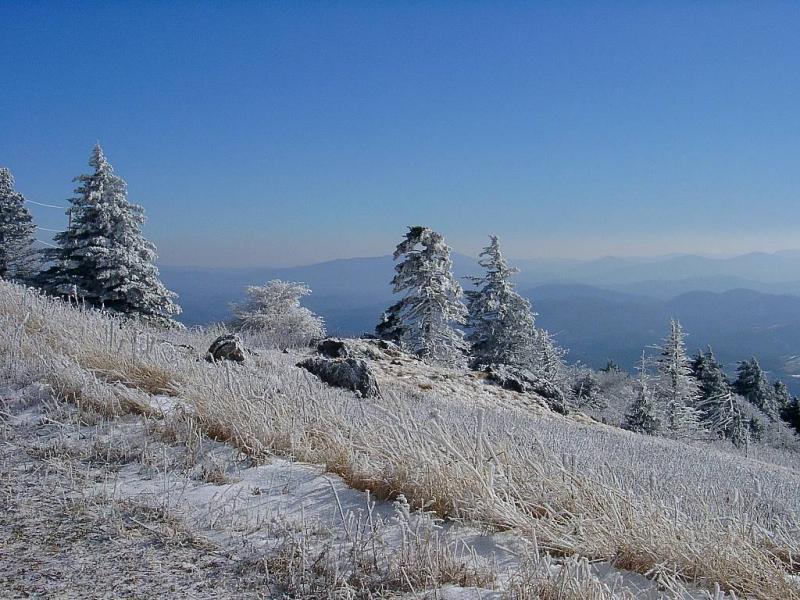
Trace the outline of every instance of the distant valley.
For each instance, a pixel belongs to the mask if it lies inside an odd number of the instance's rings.
[[[773,254],[751,254],[729,258],[686,256],[655,258],[606,258],[589,261],[563,260],[512,260],[521,270],[517,277],[517,288],[533,302],[539,324],[555,334],[560,344],[569,350],[568,359],[599,368],[610,358],[628,370],[632,368],[644,348],[659,342],[666,332],[670,317],[679,318],[688,333],[689,351],[710,345],[731,370],[737,361],[755,355],[773,376],[785,379],[795,393],[800,393],[800,382],[792,377],[800,372],[800,272],[800,252],[790,251]],[[243,299],[244,287],[276,278],[307,283],[313,291],[304,304],[324,317],[331,333],[353,335],[372,330],[383,309],[393,301],[389,282],[393,275],[393,260],[388,256],[336,260],[293,268],[214,268],[165,266],[161,269],[165,283],[180,295],[184,324],[193,325],[225,320],[230,316],[229,303]],[[459,278],[478,272],[474,258],[455,254],[454,269]]]

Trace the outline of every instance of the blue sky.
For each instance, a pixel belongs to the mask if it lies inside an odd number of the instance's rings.
[[[305,3],[17,2],[0,2],[0,77],[0,163],[12,169],[19,189],[32,200],[62,204],[72,191],[71,178],[86,170],[91,146],[99,139],[117,172],[128,181],[130,199],[145,206],[149,217],[147,230],[166,264],[261,265],[295,264],[338,257],[389,253],[408,224],[427,224],[442,231],[456,250],[474,253],[495,232],[513,256],[591,256],[680,252],[727,253],[797,247],[800,205],[800,3],[678,2],[525,2],[369,2]],[[64,220],[57,210],[33,208],[42,227],[60,228]]]

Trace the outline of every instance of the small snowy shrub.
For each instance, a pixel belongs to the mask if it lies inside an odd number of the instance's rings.
[[[325,328],[323,319],[308,309],[300,305],[300,299],[311,293],[310,288],[302,283],[273,280],[262,286],[251,286],[247,288],[247,299],[245,303],[232,305],[234,317],[232,324],[234,328],[245,333],[256,334],[263,336],[267,345],[290,347],[306,345],[314,338],[325,337]]]

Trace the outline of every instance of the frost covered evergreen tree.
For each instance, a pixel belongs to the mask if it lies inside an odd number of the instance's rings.
[[[241,331],[267,333],[275,344],[285,346],[296,346],[309,343],[311,339],[325,337],[325,326],[322,318],[300,304],[302,297],[311,293],[311,289],[306,284],[273,280],[262,286],[251,286],[247,288],[247,302],[240,304],[233,304],[232,309],[234,316],[233,327]]]
[[[750,439],[750,420],[743,409],[741,398],[735,395],[728,389],[701,401],[700,408],[703,416],[702,420],[705,427],[722,438],[729,439],[736,447],[743,447],[747,445]]]
[[[698,390],[701,401],[714,397],[722,395],[730,391],[730,385],[724,372],[722,366],[717,360],[710,346],[705,352],[698,351],[689,364],[693,375],[698,383]]]
[[[401,260],[395,267],[396,274],[392,281],[394,293],[404,294],[403,298],[389,309],[376,330],[379,335],[388,331],[398,336],[402,346],[427,361],[445,364],[462,363],[466,346],[462,332],[456,327],[465,323],[466,309],[461,300],[462,288],[453,276],[450,249],[445,243],[441,235],[426,227],[410,227],[404,239],[397,247],[394,253],[394,261]]]
[[[35,259],[36,253],[32,247],[35,228],[32,217],[27,209],[23,195],[14,189],[14,179],[9,169],[0,167],[0,279],[26,281],[31,277],[35,268]]]
[[[730,386],[721,364],[716,359],[710,347],[704,352],[700,351],[691,359],[690,364],[692,374],[697,382],[698,392],[698,403],[702,420],[706,421],[714,416],[708,413],[708,409],[713,406],[713,400],[722,398],[730,393]]]
[[[557,344],[550,333],[546,330],[541,328],[536,328],[534,342],[534,356],[532,368],[536,373],[544,377],[554,383],[563,384],[565,377],[565,367],[564,358],[567,352]]]
[[[606,365],[599,370],[605,373],[620,372],[620,368],[618,364],[612,359],[607,359]]]
[[[601,411],[608,408],[608,404],[602,393],[602,387],[599,378],[595,372],[590,369],[586,369],[583,373],[578,376],[573,383],[571,390],[574,403],[576,408],[581,409],[593,409]]]
[[[781,412],[781,418],[800,435],[800,401],[797,397],[793,397],[788,403]]]
[[[659,433],[661,426],[656,409],[653,391],[650,385],[647,373],[647,365],[646,358],[643,352],[638,369],[639,373],[636,388],[636,395],[625,416],[625,428],[633,432],[654,435]]]
[[[663,409],[664,415],[663,425],[666,433],[671,437],[682,438],[691,437],[697,433],[700,428],[696,404],[698,397],[698,391],[686,356],[685,335],[679,322],[673,319],[671,323],[670,335],[666,338],[656,363],[657,369],[656,396]]]
[[[405,303],[403,298],[384,311],[378,324],[375,329],[376,336],[381,339],[387,340],[397,344],[401,344],[405,329],[400,321],[401,315],[401,310]]]
[[[782,414],[785,408],[790,404],[792,399],[785,383],[778,379],[773,385],[773,394],[775,405],[779,414]]]
[[[77,177],[79,185],[70,201],[71,224],[68,230],[54,236],[59,248],[47,250],[45,254],[52,264],[39,278],[43,287],[52,294],[76,297],[90,305],[125,314],[156,324],[167,326],[176,325],[172,318],[181,312],[174,300],[177,296],[166,289],[160,280],[158,270],[153,263],[156,258],[155,247],[142,236],[142,227],[145,221],[143,208],[127,201],[126,182],[116,175],[99,145],[95,145],[89,165],[93,167],[94,173]]]
[[[741,362],[737,368],[737,378],[733,385],[733,389],[775,422],[778,418],[780,410],[773,389],[770,385],[766,375],[755,357]]]
[[[750,439],[750,421],[741,405],[741,399],[733,394],[729,383],[721,365],[709,347],[705,352],[699,352],[691,359],[690,366],[698,385],[698,410],[702,426],[722,438],[728,439],[738,447],[746,446]]]
[[[515,292],[511,277],[519,270],[509,267],[502,254],[497,236],[491,235],[489,246],[485,247],[479,256],[479,265],[485,269],[485,275],[469,278],[478,289],[466,291],[468,315],[467,325],[470,330],[467,340],[470,344],[473,359],[476,364],[502,364],[529,368],[534,353],[536,332],[534,318],[530,302]]]

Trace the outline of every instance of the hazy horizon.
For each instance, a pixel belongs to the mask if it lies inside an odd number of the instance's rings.
[[[610,254],[582,257],[552,256],[506,256],[512,265],[516,261],[559,261],[590,262],[608,259],[651,261],[656,261],[682,257],[695,257],[720,260],[735,258],[750,255],[778,255],[791,253],[800,255],[800,248],[786,247],[771,251],[751,250],[753,251],[726,253],[680,252],[649,254]],[[157,261],[162,267],[191,268],[231,269],[267,268],[272,269],[294,268],[341,261],[354,260],[365,260],[392,256],[392,251],[378,253],[343,256],[333,256],[307,262],[300,262],[280,264],[276,263],[258,262],[243,264],[217,264],[201,262],[169,262],[162,260]],[[450,248],[454,256],[462,256],[478,260],[477,253],[464,252],[457,248]]]

